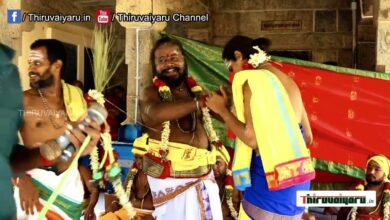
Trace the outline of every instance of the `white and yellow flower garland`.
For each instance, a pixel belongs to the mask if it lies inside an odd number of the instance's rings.
[[[218,136],[213,126],[211,116],[208,107],[202,107],[201,109],[203,117],[204,127],[206,131],[209,141],[218,148],[222,147],[222,142]],[[170,121],[164,121],[163,124],[163,128],[161,136],[161,150],[160,148],[162,158],[165,159],[168,152],[167,151],[169,142],[170,128]],[[153,83],[158,89],[160,96],[164,102],[172,101],[172,94],[170,89],[164,82],[155,77],[154,76]],[[234,219],[238,219],[238,214],[233,205],[232,198],[233,186],[226,186],[225,191],[227,195],[226,199],[231,215]],[[196,98],[199,98],[203,90],[192,77],[188,77],[187,84],[190,88],[192,93],[194,94]],[[132,181],[129,181],[129,185],[130,185]]]
[[[123,187],[120,176],[121,170],[119,163],[115,161],[115,159],[112,147],[112,142],[110,133],[107,131],[101,134],[101,139],[103,143],[102,145],[105,152],[101,162],[99,163],[99,158],[98,151],[97,147],[93,150],[90,156],[91,162],[91,166],[93,173],[93,178],[95,181],[99,181],[99,184],[102,185],[102,181],[103,175],[102,170],[108,155],[111,164],[106,168],[107,172],[107,176],[114,188],[115,194],[119,201],[119,204],[126,210],[127,214],[130,219],[134,217],[136,213],[128,198],[126,193]],[[90,90],[88,93],[89,96],[97,102],[102,105],[104,105],[104,95],[96,90]]]
[[[390,214],[390,182],[385,182],[384,189],[383,194],[384,192],[383,199],[383,219],[385,220],[389,220]],[[356,206],[351,209],[351,220],[356,220],[357,213],[357,209],[358,209]],[[361,190],[362,192],[365,188],[366,187],[362,184],[360,184],[355,187],[356,190]],[[380,205],[379,203],[378,205]]]
[[[210,142],[218,147],[222,147],[222,143],[219,138],[212,124],[211,116],[207,107],[202,107],[201,109],[203,117],[204,126]],[[164,121],[163,124],[163,129],[161,135],[161,145],[160,152],[162,159],[166,159],[168,152],[169,137],[171,132],[170,127],[170,121]],[[159,94],[164,102],[172,101],[172,96],[170,88],[163,82],[156,77],[153,80],[153,84],[158,88]],[[229,185],[225,187],[225,191],[227,195],[226,199],[231,215],[234,219],[238,219],[238,214],[233,205],[232,198],[233,187]],[[199,86],[193,78],[189,77],[187,83],[190,88],[192,93],[198,98],[201,94],[203,90],[201,86]],[[129,199],[131,195],[131,189],[133,182],[135,176],[139,169],[134,168],[130,171],[130,175],[128,183],[126,187],[126,193]]]
[[[230,211],[231,216],[236,220],[238,219],[238,212],[235,210],[232,199],[233,197],[233,185],[231,184],[227,184],[225,181],[225,186],[226,202]],[[227,169],[226,178],[232,178],[232,171],[229,169]]]

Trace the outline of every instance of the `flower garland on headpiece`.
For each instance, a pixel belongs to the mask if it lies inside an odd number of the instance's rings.
[[[252,65],[254,67],[252,68],[257,68],[262,64],[271,59],[270,56],[267,55],[265,51],[261,50],[258,46],[254,46],[253,48],[258,51],[257,53],[253,54],[250,55],[250,60],[249,58],[248,63]]]
[[[242,69],[245,70],[257,69],[262,64],[263,64],[271,59],[271,57],[267,55],[265,51],[262,50],[257,46],[252,47],[258,51],[259,52],[250,55],[250,59],[248,61],[244,60],[242,65]],[[235,72],[230,72],[228,78],[231,85],[232,83],[234,78]]]

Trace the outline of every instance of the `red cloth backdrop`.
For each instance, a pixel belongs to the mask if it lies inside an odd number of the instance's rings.
[[[300,88],[314,136],[314,140],[310,147],[311,154],[314,158],[316,169],[329,171],[333,173],[344,174],[358,178],[363,178],[365,165],[368,155],[374,153],[379,153],[390,157],[390,81],[384,74],[362,71],[356,71],[345,68],[332,67],[335,71],[293,64],[285,62],[278,63],[273,64],[292,77]],[[329,182],[330,178],[319,174],[317,181],[324,179]],[[337,181],[342,179],[331,179]],[[326,67],[330,66],[318,65]]]

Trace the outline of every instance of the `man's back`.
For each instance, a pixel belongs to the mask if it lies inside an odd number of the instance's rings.
[[[0,186],[3,195],[0,198],[0,204],[2,204],[2,210],[0,213],[0,219],[9,219],[16,213],[12,194],[11,175],[11,170],[9,164],[9,156],[12,151],[13,147],[17,142],[17,133],[21,120],[21,115],[22,103],[21,98],[22,98],[20,82],[18,71],[16,66],[14,66],[11,62],[14,52],[9,48],[1,44],[0,45],[0,123],[0,136],[1,140],[0,145]]]

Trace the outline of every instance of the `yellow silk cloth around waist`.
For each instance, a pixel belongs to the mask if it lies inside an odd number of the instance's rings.
[[[203,149],[192,146],[185,144],[173,142],[169,142],[168,147],[168,151],[167,160],[171,161],[173,171],[179,171],[192,170],[202,166],[206,166],[211,164],[215,164],[217,156],[219,156],[227,162],[230,160],[229,154],[224,147],[220,149],[212,145],[211,150]],[[160,141],[149,138],[146,133],[135,140],[133,144],[133,149],[132,151],[134,155],[143,155],[149,153],[156,157],[161,157],[160,154],[161,143]]]

